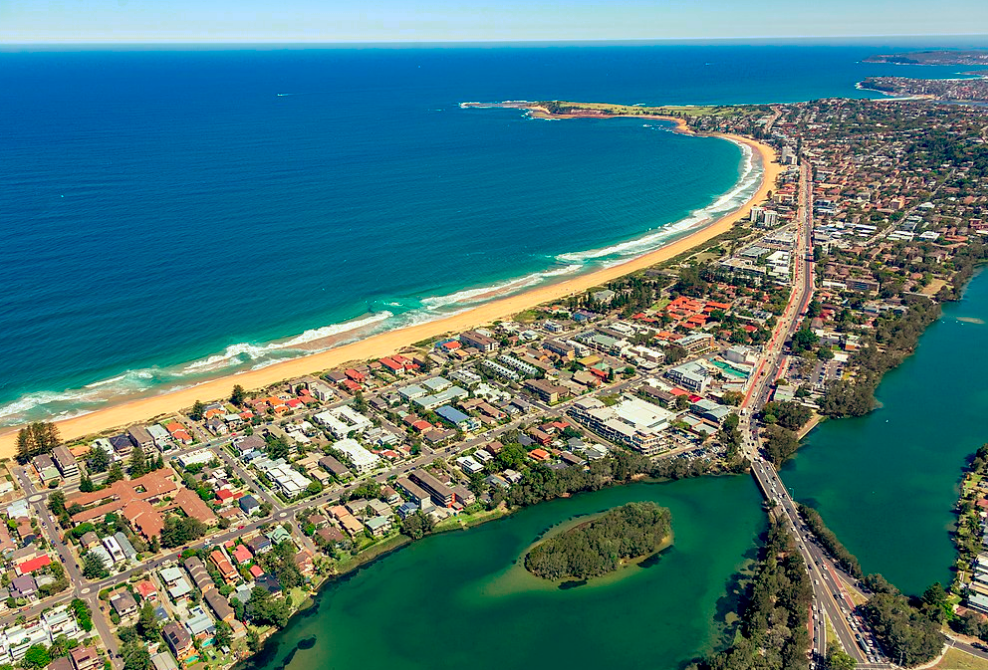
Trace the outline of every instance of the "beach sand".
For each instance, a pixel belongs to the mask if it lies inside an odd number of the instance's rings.
[[[228,397],[235,383],[249,390],[261,388],[287,380],[330,369],[347,362],[379,358],[392,354],[417,342],[503,320],[538,305],[555,302],[672,258],[729,230],[735,222],[747,216],[751,206],[762,202],[774,185],[781,168],[775,161],[775,153],[770,147],[741,136],[718,135],[747,145],[760,154],[763,168],[763,179],[758,191],[737,210],[657,250],[624,263],[499,299],[443,319],[379,334],[326,351],[272,365],[261,369],[223,377],[188,388],[161,395],[121,402],[91,413],[58,422],[63,440],[67,441],[148,420],[191,407],[196,400],[209,401]],[[14,457],[15,451],[16,426],[0,435],[0,457]]]

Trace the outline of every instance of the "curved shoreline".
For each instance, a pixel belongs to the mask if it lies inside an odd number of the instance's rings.
[[[273,364],[263,368],[225,376],[172,392],[118,403],[86,414],[58,421],[63,439],[68,441],[176,412],[191,406],[197,400],[211,400],[227,397],[235,383],[250,389],[256,389],[339,366],[344,363],[384,357],[416,342],[507,318],[541,304],[557,301],[672,258],[729,230],[734,223],[747,215],[752,205],[762,201],[774,185],[781,168],[775,161],[775,152],[771,147],[745,137],[727,134],[707,135],[747,145],[760,156],[762,165],[761,183],[753,195],[735,210],[658,249],[627,261],[553,284],[548,284],[489,302],[441,319],[382,333],[318,353]],[[0,432],[0,457],[15,456],[15,438],[18,425]],[[686,123],[674,117],[654,117],[677,122],[681,133]]]

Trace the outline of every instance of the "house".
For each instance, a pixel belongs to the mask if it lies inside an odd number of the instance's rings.
[[[209,556],[210,560],[220,572],[223,579],[228,583],[236,582],[238,575],[236,570],[224,554],[218,549],[214,549]]]
[[[73,666],[70,658],[64,657],[60,657],[52,660],[45,668],[45,670],[73,670]]]
[[[137,613],[138,609],[137,603],[131,592],[125,589],[121,589],[110,596],[109,601],[114,611],[122,618],[130,616]]]
[[[12,579],[10,585],[10,591],[12,596],[16,598],[24,598],[26,599],[34,597],[37,591],[37,586],[33,576],[27,574]]]
[[[127,430],[127,434],[134,448],[140,448],[146,453],[154,450],[154,439],[145,427],[140,425],[136,425]]]
[[[306,577],[310,577],[314,571],[313,554],[307,549],[303,549],[297,553],[294,559],[294,564],[301,574]]]
[[[51,565],[50,557],[46,554],[45,554],[21,563],[15,566],[15,572],[20,575],[30,574],[44,567]]]
[[[263,574],[255,579],[255,585],[263,588],[273,595],[279,593],[282,589],[279,581],[275,576],[268,574]]]
[[[158,600],[158,591],[156,586],[149,580],[143,580],[135,584],[134,587],[141,599],[155,604]]]
[[[217,619],[228,623],[235,618],[235,613],[226,598],[221,595],[216,589],[212,589],[205,593],[203,598],[215,614]]]
[[[467,331],[460,334],[459,339],[464,346],[474,348],[483,353],[488,353],[494,351],[498,345],[497,341],[492,338],[477,331]]]
[[[253,556],[249,549],[244,544],[238,544],[231,553],[234,561],[238,564],[242,564],[247,563],[253,560]]]
[[[441,482],[434,476],[430,473],[424,470],[419,470],[409,473],[409,480],[417,484],[429,494],[436,505],[446,507],[451,507],[455,497],[453,491],[445,484]]]
[[[215,624],[213,620],[201,605],[188,609],[188,617],[184,619],[184,625],[190,636],[194,639],[200,640],[207,644],[211,642],[212,638],[215,633]]]
[[[178,666],[172,656],[166,652],[163,651],[151,656],[151,662],[154,670],[178,670]]]
[[[346,539],[339,529],[334,526],[326,526],[316,531],[316,535],[329,545],[337,545],[345,542]]]
[[[270,551],[273,546],[272,542],[266,537],[260,535],[246,542],[247,546],[255,556]]]
[[[203,563],[198,557],[193,556],[186,559],[183,563],[197,589],[201,593],[205,593],[214,588],[215,584],[207,569]]]
[[[33,466],[41,480],[45,483],[58,479],[61,475],[52,458],[46,454],[42,454],[35,457],[32,461]]]
[[[322,456],[318,461],[319,465],[325,470],[330,473],[335,477],[342,479],[350,476],[350,470],[337,459],[331,455]]]
[[[260,511],[260,505],[256,499],[251,495],[245,495],[238,500],[238,505],[245,515],[251,516]]]
[[[365,525],[374,537],[381,537],[391,530],[392,525],[390,517],[382,516],[375,516],[365,522]]]
[[[184,576],[180,569],[173,567],[161,569],[160,574],[171,599],[177,603],[188,596],[192,592],[192,588]]]
[[[556,385],[542,379],[531,379],[525,382],[525,388],[531,391],[544,402],[551,404],[557,402],[562,398],[569,396],[570,392],[567,387]]]
[[[95,648],[91,647],[80,646],[73,649],[70,653],[71,664],[74,670],[91,670],[102,667],[103,662]]]
[[[197,520],[203,523],[207,526],[212,526],[218,524],[218,519],[214,513],[199,496],[196,492],[186,488],[182,488],[174,497],[173,501],[173,505],[178,507],[189,517]]]
[[[192,656],[194,649],[192,638],[184,628],[177,623],[172,622],[165,625],[162,629],[161,633],[176,659],[182,661]]]
[[[80,539],[80,543],[83,548],[88,550],[100,544],[99,539],[95,532],[89,531],[82,535]]]

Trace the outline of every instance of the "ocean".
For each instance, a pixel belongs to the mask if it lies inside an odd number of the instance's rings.
[[[554,99],[659,104],[715,104],[783,102],[835,96],[875,97],[853,86],[868,75],[954,76],[957,69],[863,64],[859,60],[888,47],[858,44],[836,47],[803,44],[717,45],[375,48],[33,50],[29,48],[0,51],[0,383],[0,426],[91,411],[112,400],[156,393],[300,355],[315,342],[339,342],[446,315],[494,297],[643,254],[745,200],[758,182],[758,168],[742,148],[725,140],[674,135],[669,124],[622,120],[536,121],[510,109],[460,109],[459,102]]]

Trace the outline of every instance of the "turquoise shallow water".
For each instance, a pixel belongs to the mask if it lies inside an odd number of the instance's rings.
[[[353,337],[446,314],[490,296],[490,287],[515,290],[644,252],[671,236],[670,223],[704,218],[744,196],[731,190],[746,169],[741,150],[725,141],[675,136],[663,125],[625,121],[533,122],[509,110],[459,110],[459,101],[550,98],[663,103],[771,102],[837,95],[873,95],[853,89],[860,77],[891,72],[949,77],[951,69],[863,65],[860,59],[884,46],[738,45],[665,46],[161,51],[1,52],[0,57],[0,123],[5,127],[0,154],[0,286],[0,425],[93,409],[107,400],[161,390],[300,354],[294,346],[320,336]]]

